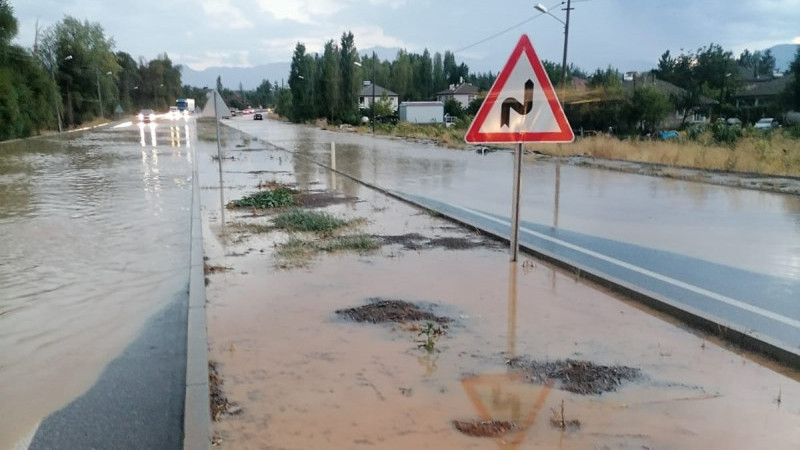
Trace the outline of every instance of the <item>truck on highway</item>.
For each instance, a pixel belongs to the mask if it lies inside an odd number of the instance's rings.
[[[176,100],[176,106],[179,112],[183,114],[190,114],[194,113],[195,109],[195,100],[188,98],[180,98]]]

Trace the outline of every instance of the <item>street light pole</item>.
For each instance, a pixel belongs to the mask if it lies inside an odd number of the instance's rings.
[[[549,12],[548,8],[540,3],[534,6],[535,9],[543,13],[549,15],[564,25],[564,40],[563,51],[561,80],[563,89],[566,90],[567,59],[568,41],[569,25],[571,6],[571,0],[567,0],[566,13],[566,21],[563,21]]]
[[[97,87],[98,99],[100,107],[100,117],[103,118],[104,116],[102,100],[101,91],[100,86],[99,71],[100,70],[96,69],[96,77]]]
[[[373,49],[372,74],[372,130],[372,134],[376,133],[375,132],[375,76],[376,53]]]

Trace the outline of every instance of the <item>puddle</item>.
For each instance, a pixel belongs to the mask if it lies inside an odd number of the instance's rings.
[[[653,313],[558,269],[523,255],[521,264],[509,264],[507,253],[483,245],[457,252],[434,246],[423,252],[404,247],[408,243],[422,248],[430,240],[449,237],[481,242],[482,237],[341,178],[335,190],[360,201],[326,205],[323,211],[346,218],[367,217],[363,232],[383,238],[384,248],[367,254],[346,252],[321,254],[310,267],[274,271],[272,233],[261,234],[244,243],[230,239],[214,208],[217,192],[204,192],[204,248],[209,264],[233,268],[225,273],[208,274],[213,281],[206,290],[209,352],[225,381],[225,395],[244,411],[212,424],[221,448],[434,448],[438,450],[543,448],[741,448],[800,449],[799,379],[779,374]],[[600,395],[571,392],[553,377],[559,370],[571,375],[558,361],[592,361],[586,372],[599,372],[604,383],[617,379],[600,367],[615,367],[620,361],[647,374],[647,382],[618,385]],[[452,319],[450,325],[459,331],[441,336],[433,353],[419,348],[418,336],[402,326],[357,326],[333,311],[363,315],[366,323],[411,320],[407,314],[427,313]],[[531,383],[522,370],[505,364],[521,355],[533,355],[517,360],[555,363],[554,367],[541,369],[550,383]],[[290,162],[305,186],[333,178],[306,162]],[[232,199],[246,193],[246,175],[226,171],[226,186],[244,186],[225,192]],[[265,159],[246,163],[268,165],[270,151],[248,154]],[[230,221],[240,221],[248,211],[233,211]]]

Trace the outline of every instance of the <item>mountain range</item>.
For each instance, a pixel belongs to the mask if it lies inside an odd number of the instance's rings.
[[[197,87],[212,87],[216,85],[216,80],[219,76],[224,87],[237,91],[241,82],[242,89],[251,90],[256,89],[264,80],[268,80],[272,83],[276,82],[280,85],[286,82],[289,74],[291,62],[276,62],[252,67],[210,67],[201,71],[197,71],[185,66],[182,70],[182,83]],[[788,69],[800,44],[780,44],[769,48],[776,60],[776,69],[783,72]],[[382,60],[394,60],[400,48],[375,47],[377,48],[359,52],[364,57],[370,57],[374,49],[377,57]],[[474,67],[476,62],[465,59],[457,61],[459,63],[464,62],[470,67]]]

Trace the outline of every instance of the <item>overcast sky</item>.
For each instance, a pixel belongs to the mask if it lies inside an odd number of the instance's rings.
[[[528,34],[540,58],[560,63],[564,44],[562,2],[541,0],[555,17],[541,14],[533,7],[538,1],[516,0],[141,0],[134,2],[111,0],[9,0],[20,25],[16,43],[27,47],[33,44],[37,18],[41,29],[58,22],[66,15],[100,24],[116,44],[116,49],[150,60],[165,51],[174,62],[200,71],[210,66],[248,66],[290,61],[296,42],[303,42],[309,52],[320,52],[325,41],[332,39],[338,42],[344,30],[352,30],[358,50],[375,46],[404,48],[413,53],[455,51],[457,62],[466,61],[472,72],[500,71],[521,34]],[[590,72],[610,65],[622,71],[652,69],[663,52],[694,51],[713,42],[738,55],[743,49],[765,49],[777,44],[800,43],[800,0],[575,0],[570,18],[568,62]]]

